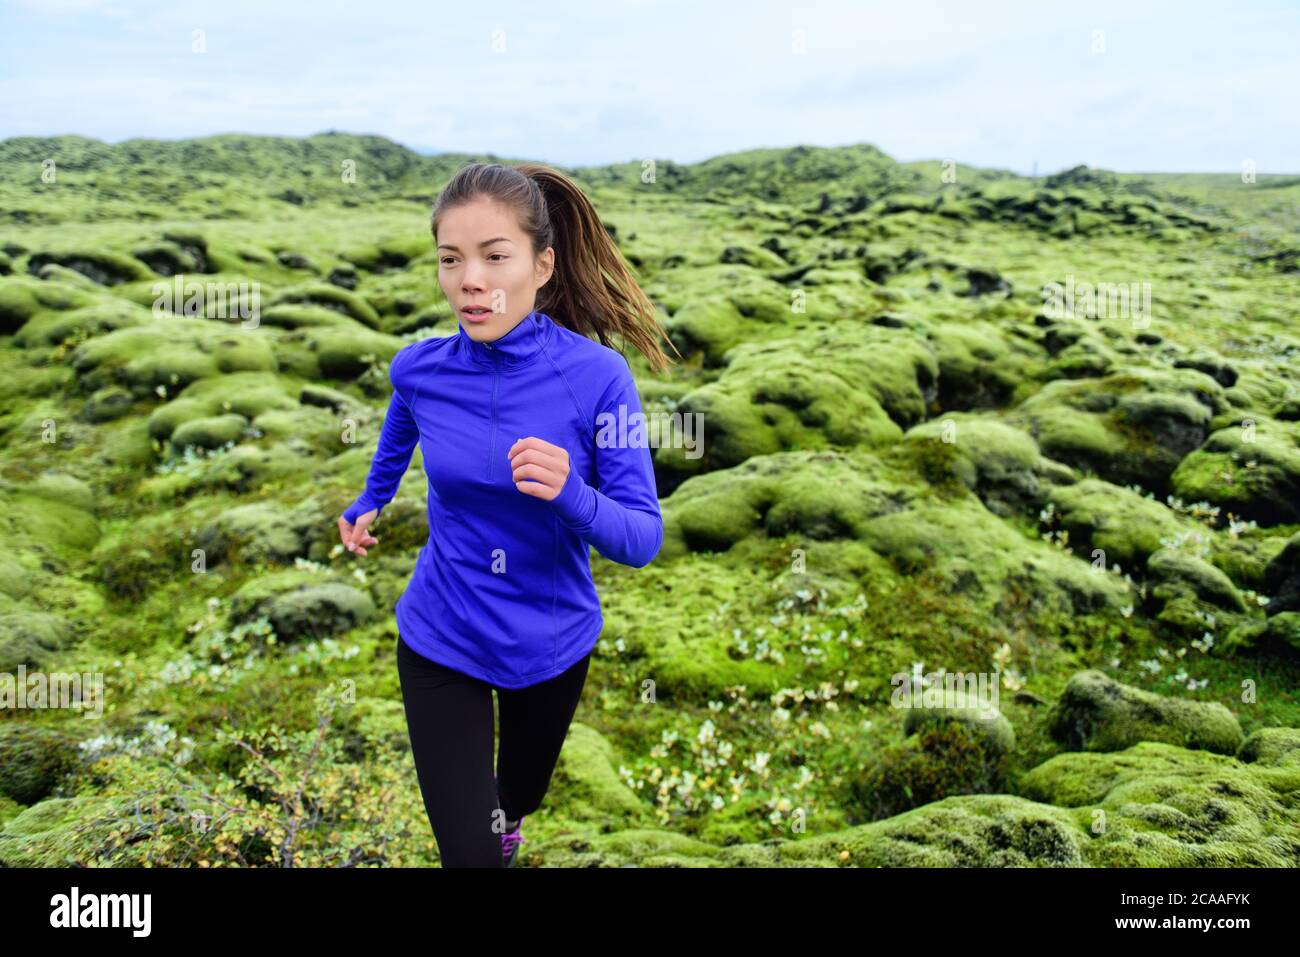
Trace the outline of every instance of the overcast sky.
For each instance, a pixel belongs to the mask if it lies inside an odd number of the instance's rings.
[[[421,151],[468,151],[575,166],[656,158],[690,162],[748,148],[872,143],[899,160],[936,159],[1046,173],[1081,163],[1124,171],[1238,171],[1248,159],[1262,172],[1300,172],[1300,0],[1023,2],[930,2],[926,0],[709,3],[636,0],[471,3],[242,0],[131,2],[124,0],[0,0],[0,137],[77,133],[113,142],[132,137],[179,138],[226,132],[304,135],[331,129],[384,135]]]

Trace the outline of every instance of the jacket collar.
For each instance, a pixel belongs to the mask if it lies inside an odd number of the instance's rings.
[[[457,335],[461,351],[471,360],[485,367],[509,368],[524,365],[537,357],[548,340],[553,326],[553,320],[544,313],[535,310],[527,315],[507,333],[490,342],[479,342],[468,335],[463,325],[458,322]]]

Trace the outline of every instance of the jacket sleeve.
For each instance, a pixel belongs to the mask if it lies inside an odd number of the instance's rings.
[[[394,388],[383,424],[377,448],[372,460],[364,491],[341,515],[350,523],[355,523],[358,517],[375,508],[382,509],[393,498],[410,462],[419,434],[418,426],[410,409],[398,390]]]
[[[570,471],[559,494],[551,502],[563,522],[607,559],[635,567],[647,565],[659,551],[663,537],[663,527],[646,427],[635,428],[632,423],[640,420],[641,406],[634,379],[625,364],[596,407],[596,470],[599,488],[592,488],[575,469]],[[619,431],[618,422],[627,422],[626,432]]]

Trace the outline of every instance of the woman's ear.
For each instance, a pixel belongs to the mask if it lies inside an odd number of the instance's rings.
[[[535,270],[536,282],[536,288],[540,289],[545,286],[553,274],[554,270],[554,248],[549,246],[538,258]]]

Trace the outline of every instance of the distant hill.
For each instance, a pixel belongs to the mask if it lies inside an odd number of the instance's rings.
[[[330,131],[303,138],[232,133],[185,140],[132,139],[112,144],[81,136],[17,137],[0,141],[0,197],[5,221],[20,224],[188,217],[224,219],[266,215],[278,205],[351,207],[383,200],[428,203],[457,168],[470,161],[516,162],[489,154],[421,154],[384,137]],[[1036,190],[1083,189],[1099,196],[1144,197],[1182,208],[1183,213],[1228,215],[1223,192],[1241,184],[1238,177],[1173,174],[1117,174],[1082,166],[1038,179],[959,164],[955,182],[946,181],[941,161],[900,163],[866,143],[839,147],[798,146],[747,150],[689,164],[657,159],[654,182],[660,192],[707,202],[774,202],[824,213],[852,215],[887,197],[951,195],[977,199],[1029,194]],[[1269,223],[1282,229],[1300,226],[1300,177],[1261,176],[1256,193],[1267,194],[1262,208],[1278,208]],[[629,188],[641,185],[641,161],[566,170],[586,186]],[[55,181],[44,182],[41,175],[47,162],[54,162]],[[352,183],[343,178],[347,162],[356,175]]]

